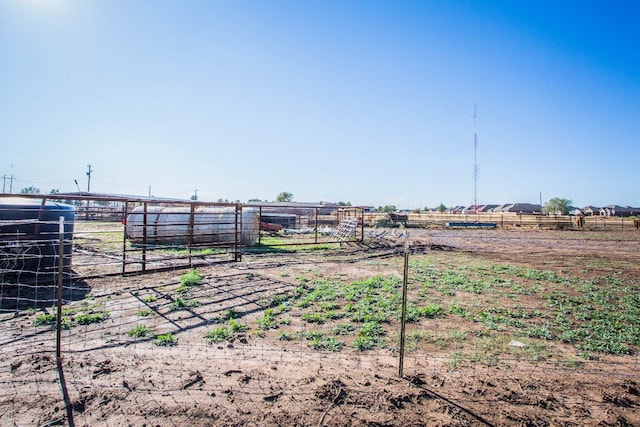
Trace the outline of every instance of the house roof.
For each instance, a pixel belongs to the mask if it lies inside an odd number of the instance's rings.
[[[494,209],[494,212],[514,212],[518,213],[519,212],[528,213],[541,212],[541,205],[537,204],[523,203],[514,203],[512,204],[503,205],[498,208]]]

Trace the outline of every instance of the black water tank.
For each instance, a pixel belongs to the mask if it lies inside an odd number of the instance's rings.
[[[66,269],[70,268],[71,262],[73,229],[75,208],[70,205],[35,198],[3,197],[0,201],[0,267],[4,273],[19,273],[26,272],[39,273],[56,271],[58,264],[59,238],[59,218],[64,217],[64,264]]]

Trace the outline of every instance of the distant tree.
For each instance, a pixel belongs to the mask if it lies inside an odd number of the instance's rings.
[[[293,194],[289,192],[282,192],[278,194],[276,198],[276,202],[291,202],[293,199]]]
[[[447,211],[447,207],[442,203],[437,207],[437,211],[440,213],[443,213]]]
[[[28,186],[30,187],[26,187],[20,190],[20,194],[41,194],[40,189],[33,186]]]
[[[48,193],[51,195],[59,194],[60,193],[58,189],[53,189]],[[59,199],[52,199],[52,201],[59,202],[61,203],[63,201]]]
[[[394,212],[397,210],[396,206],[392,205],[386,205],[378,208],[378,211],[388,213]]]
[[[260,199],[254,198],[247,200],[247,203],[258,203],[263,201]]]
[[[340,201],[342,202],[338,202],[338,205],[341,206],[352,206],[350,202],[344,202]]]
[[[558,198],[557,197],[551,199],[544,205],[543,210],[544,213],[554,215],[567,215],[569,211],[569,208],[573,200],[568,199]]]
[[[193,195],[189,198],[194,201],[197,201],[198,199],[197,195],[193,194],[195,195]]]
[[[413,213],[419,214],[421,212],[420,208],[416,208],[412,210],[412,214]]]

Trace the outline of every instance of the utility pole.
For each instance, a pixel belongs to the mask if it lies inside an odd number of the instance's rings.
[[[88,178],[87,187],[87,193],[90,193],[90,185],[92,169],[91,168],[91,164],[87,164],[87,170],[86,174]],[[90,204],[89,199],[87,199],[86,204],[86,215],[85,220],[88,221],[89,219],[89,210]]]
[[[90,164],[88,164],[87,167],[88,169],[86,175],[88,176],[87,189],[87,193],[91,192],[90,191],[90,185],[92,169],[91,170],[92,165]]]
[[[2,192],[5,193],[6,193],[6,181],[9,181],[10,185],[9,183],[10,190],[9,188],[9,193],[12,193],[12,185],[14,178],[14,176],[13,175],[7,176],[6,174],[4,175],[3,176],[3,188]]]

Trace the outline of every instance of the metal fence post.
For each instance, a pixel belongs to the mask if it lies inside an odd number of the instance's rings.
[[[315,222],[314,227],[314,243],[317,244],[318,242],[318,210],[317,206],[314,210],[315,217],[314,222]],[[339,218],[338,221],[339,223]]]
[[[124,226],[123,235],[123,239],[122,262],[122,275],[124,276],[126,272],[126,256],[127,250],[126,246],[127,236],[126,230],[127,224],[126,225],[127,220],[128,208],[128,201],[125,201],[123,209],[123,219],[122,221]]]
[[[261,236],[262,226],[261,228],[262,220],[262,206],[259,206],[259,216],[258,220],[259,224],[258,231],[258,245],[261,245]]]
[[[406,317],[407,298],[408,276],[409,243],[409,233],[407,232],[405,236],[404,262],[403,281],[402,296],[401,319],[400,344],[399,355],[399,367],[398,376],[402,378],[403,374],[404,361],[405,343]]]
[[[145,272],[146,270],[146,266],[147,244],[147,237],[148,215],[148,203],[144,201],[143,206],[143,232],[142,255],[142,271]]]
[[[56,359],[59,365],[61,356],[61,341],[62,319],[62,304],[63,282],[64,260],[64,216],[59,216],[59,234],[58,257],[58,266],[57,289],[57,303],[56,326]]]
[[[195,214],[194,202],[190,203],[190,211],[188,229],[188,258],[189,268],[193,268],[192,251],[194,243]],[[237,213],[236,215],[236,231],[237,229]],[[237,240],[237,235],[236,238]]]

